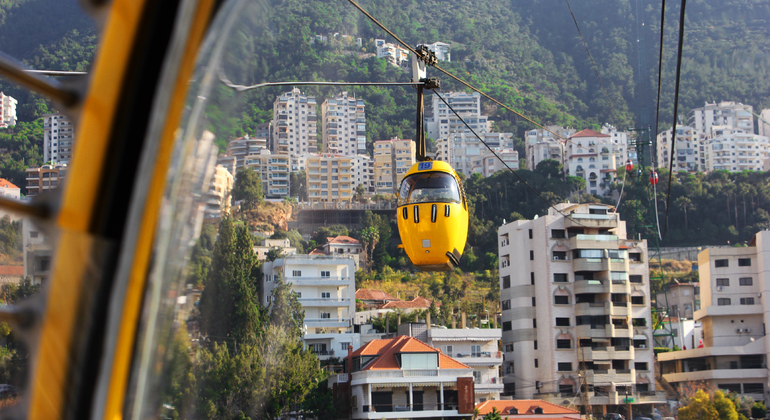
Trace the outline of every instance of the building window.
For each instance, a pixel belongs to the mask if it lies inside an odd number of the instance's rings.
[[[630,261],[635,262],[642,262],[641,253],[629,253],[629,257]]]
[[[533,230],[531,229],[529,229],[528,232],[529,239],[533,239]]]
[[[764,387],[762,383],[744,383],[743,386],[743,393],[748,394],[763,394],[764,392]]]
[[[749,277],[745,277],[743,278],[739,278],[739,285],[742,286],[752,286],[753,284],[753,278]]]
[[[751,266],[751,259],[749,258],[739,258],[738,261],[738,265],[741,266]]]
[[[511,285],[510,280],[510,276],[507,275],[502,278],[502,288],[505,289],[510,288]]]
[[[642,283],[643,281],[643,276],[641,275],[629,275],[629,281],[632,283]]]
[[[535,368],[539,368],[539,366],[538,359],[534,359],[534,366]]]
[[[719,298],[717,302],[718,304],[718,306],[727,306],[731,305],[731,299],[729,298]]]
[[[513,352],[514,350],[514,345],[512,344],[506,344],[504,348],[505,352]]]
[[[506,374],[514,374],[515,372],[515,367],[514,362],[511,362],[506,365]]]
[[[471,345],[471,357],[481,357],[481,345]]]
[[[557,317],[556,320],[556,326],[570,326],[570,318],[566,317]]]
[[[534,251],[532,250],[530,250],[530,260],[534,260]]]
[[[321,295],[322,298],[326,299],[330,298],[330,292],[322,292]]]
[[[564,261],[567,259],[567,252],[565,251],[553,251],[553,260]]]
[[[38,232],[36,231],[31,231],[29,232],[30,238],[37,238],[38,236]]]
[[[321,313],[321,318],[324,319],[331,319],[331,313]]]
[[[535,307],[536,305],[536,297],[532,297],[532,306]]]
[[[341,343],[340,348],[343,351],[347,351],[349,346],[350,346],[350,343]]]
[[[554,298],[554,302],[555,304],[559,304],[568,305],[569,303],[569,296],[555,296]]]
[[[570,362],[562,362],[558,363],[558,371],[563,372],[568,372],[572,371],[572,363]]]
[[[717,278],[716,281],[716,285],[718,286],[722,286],[726,287],[729,286],[729,279],[727,278]]]
[[[632,318],[632,325],[636,327],[642,327],[646,326],[646,318]]]
[[[570,349],[571,347],[571,340],[567,339],[557,339],[556,341],[557,349]]]
[[[728,259],[718,259],[720,260],[715,260],[714,265],[715,263],[715,267],[719,268],[720,267],[728,267],[729,265]]]
[[[565,234],[565,230],[561,229],[552,229],[551,237],[555,239],[562,239],[566,237]]]
[[[510,331],[512,328],[512,322],[510,321],[504,321],[502,327],[502,331]]]
[[[502,300],[501,303],[502,310],[510,310],[511,308],[511,301],[509,300]]]
[[[533,272],[531,272],[531,285],[534,285],[535,283],[535,273]]]
[[[634,366],[637,371],[647,371],[648,369],[648,363],[646,362],[635,362]]]
[[[740,298],[740,304],[743,305],[754,305],[755,303],[755,301],[753,297],[750,297],[746,298]]]
[[[642,296],[632,296],[631,299],[631,304],[634,305],[644,305],[644,297]]]
[[[330,277],[330,271],[321,271],[321,277]]]
[[[554,273],[554,282],[568,282],[568,274],[566,273]]]
[[[293,270],[292,272],[292,276],[295,277],[301,277],[301,270]]]
[[[533,328],[537,328],[537,320],[535,319],[531,320],[533,321]]]

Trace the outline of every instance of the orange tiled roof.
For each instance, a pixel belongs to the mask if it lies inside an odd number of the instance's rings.
[[[326,254],[321,248],[317,248],[312,251],[311,251],[309,255],[326,255]]]
[[[570,138],[587,137],[610,137],[609,135],[605,134],[589,129],[585,129],[571,136]]]
[[[419,296],[410,301],[392,301],[387,303],[380,308],[383,309],[391,309],[400,308],[404,309],[415,308],[430,308],[432,301]]]
[[[358,289],[356,292],[356,299],[363,300],[373,300],[392,301],[396,301],[400,300],[381,290],[377,289]]]
[[[0,187],[7,188],[12,188],[19,189],[19,187],[10,182],[6,179],[2,178],[0,178]]]
[[[480,415],[485,415],[491,412],[494,406],[500,414],[511,414],[512,408],[518,409],[518,414],[523,415],[525,414],[530,415],[535,413],[536,408],[542,408],[544,415],[553,414],[578,414],[579,411],[570,409],[566,407],[540,400],[490,400],[476,405]],[[547,417],[550,419],[562,419],[566,417]],[[545,418],[539,418],[541,420]]]
[[[0,265],[0,275],[24,276],[24,267],[20,265]]]
[[[362,371],[371,370],[383,370],[400,369],[396,355],[402,353],[439,353],[439,368],[444,369],[469,369],[469,366],[459,362],[450,357],[443,354],[437,349],[415,338],[406,336],[400,336],[392,339],[373,340],[352,353],[353,358],[360,355],[378,356],[377,358],[361,369]]]
[[[339,236],[335,237],[327,237],[327,243],[332,244],[332,243],[337,244],[346,244],[359,245],[360,243],[359,241],[351,237],[347,236]]]

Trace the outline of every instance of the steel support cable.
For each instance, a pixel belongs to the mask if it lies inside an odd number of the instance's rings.
[[[673,117],[672,139],[669,168],[668,190],[666,200],[665,228],[664,235],[668,230],[668,226],[670,205],[671,187],[673,175],[673,164],[675,155],[676,143],[676,135],[679,92],[680,88],[681,66],[682,62],[683,46],[685,19],[686,0],[682,0],[680,14],[677,60],[676,80]]]
[[[623,182],[617,204],[615,207],[616,209],[616,213],[619,209],[619,206],[621,201],[624,189],[625,183],[625,179],[628,171],[624,171],[623,179],[622,182]]]
[[[581,226],[589,227],[575,220],[567,214],[556,208],[556,207],[543,197],[531,186],[514,170],[486,143],[454,109],[435,89],[434,92],[438,97],[455,115],[474,135],[493,155],[529,189],[539,198],[548,205],[548,207],[552,208],[564,217]]]
[[[658,233],[659,240],[662,240],[662,236],[661,236],[659,219],[657,201],[657,185],[653,183],[654,197],[654,204],[656,220],[657,233]],[[663,271],[661,265],[661,272]]]
[[[655,130],[656,137],[658,133],[658,128],[660,108],[661,85],[662,77],[662,64],[663,58],[664,36],[665,14],[666,0],[662,0],[661,23],[660,35],[659,56],[658,82],[657,91],[656,109]]]
[[[590,52],[586,41],[583,35],[570,4],[569,0],[565,0],[568,7],[574,23],[584,46],[588,56],[592,64],[594,70],[600,83],[602,89],[610,105],[612,112],[616,114],[615,116],[618,117],[617,110],[606,89],[602,79],[599,73],[598,68]]]

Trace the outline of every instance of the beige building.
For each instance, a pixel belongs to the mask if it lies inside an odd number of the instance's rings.
[[[398,67],[405,66],[409,59],[409,51],[399,45],[385,42],[383,39],[375,39],[375,44],[378,58],[387,60],[388,64]]]
[[[263,153],[264,150],[267,150],[267,138],[256,138],[245,136],[231,140],[228,145],[225,157],[234,159],[235,165],[223,163],[223,166],[234,175],[244,166],[249,156],[259,155]]]
[[[702,308],[694,313],[695,320],[702,322],[702,347],[675,352],[659,354],[663,378],[676,388],[695,381],[701,381],[716,388],[734,392],[768,403],[768,379],[767,362],[770,336],[766,335],[766,327],[770,321],[767,297],[770,292],[770,231],[757,232],[749,247],[724,247],[707,249],[698,254]]]
[[[301,168],[296,161],[298,155],[317,152],[317,121],[316,98],[301,93],[300,89],[296,88],[289,92],[284,93],[275,100],[273,106],[273,143],[270,150],[276,154],[286,154],[290,156],[291,161],[290,172],[298,172]]]
[[[258,155],[250,155],[245,158],[245,166],[250,167],[257,171],[260,175],[263,186],[263,191],[266,198],[283,198],[289,196],[290,163],[290,156],[287,154],[273,154],[268,150],[262,149]]]
[[[425,111],[425,128],[429,137],[435,139],[446,138],[455,133],[466,133],[472,135],[466,126],[444,103],[437,95],[431,95],[426,98]],[[489,132],[491,123],[487,116],[481,115],[481,98],[480,93],[450,92],[440,94],[448,103],[477,134]]]
[[[50,165],[34,166],[26,169],[27,192],[26,197],[33,197],[44,192],[56,189],[63,183],[66,177],[67,169],[67,164],[57,164],[55,165]]]
[[[367,154],[366,141],[365,102],[361,99],[357,99],[353,96],[348,96],[348,92],[342,92],[333,99],[328,99],[321,105],[322,119],[322,130],[323,152],[345,155]]]
[[[676,317],[686,319],[693,319],[695,312],[701,309],[700,290],[700,283],[682,283],[676,282],[667,286],[665,292],[661,292],[656,295],[656,306],[660,308],[669,307],[669,317]]]
[[[0,128],[4,128],[16,125],[17,119],[17,115],[16,110],[18,102],[16,99],[10,96],[6,95],[2,92],[0,92]]]
[[[404,176],[415,163],[415,156],[416,150],[415,143],[410,139],[403,139],[393,138],[389,140],[374,141],[374,192],[377,194],[394,194]]]
[[[719,103],[705,103],[704,107],[693,109],[690,114],[688,125],[696,130],[699,134],[701,140],[708,138],[713,126],[723,126],[735,129],[739,129],[749,133],[754,133],[753,114],[753,106],[729,101],[723,101]]]
[[[62,163],[67,164],[72,158],[74,150],[74,127],[72,122],[65,116],[61,114],[48,114],[43,116],[44,122],[44,131],[43,152],[44,162],[54,164]]]
[[[494,150],[494,154],[471,132],[458,132],[450,135],[446,138],[440,138],[436,141],[437,159],[449,163],[457,171],[469,176],[475,173],[481,173],[485,178],[506,167],[495,157],[495,153],[505,160],[510,167],[515,170],[519,169],[518,154],[513,148],[513,133],[477,133],[487,145]]]
[[[223,165],[217,165],[212,177],[212,181],[206,196],[205,203],[206,201],[205,218],[218,218],[223,214],[229,213],[231,208],[232,202],[231,192],[234,184],[234,177]]]
[[[372,159],[364,155],[351,155],[315,154],[306,157],[308,198],[311,203],[351,201],[355,193],[356,188],[360,183],[368,191],[371,185],[370,166]]]
[[[691,173],[702,171],[701,166],[702,157],[699,137],[698,133],[694,128],[687,126],[677,126],[675,163],[672,169],[676,172],[685,171]],[[670,165],[672,134],[672,127],[666,131],[659,133],[656,139],[656,159],[655,166],[659,168],[668,168]]]
[[[625,223],[611,206],[600,204],[558,204],[547,213],[534,220],[521,220],[503,225],[498,230],[502,323],[504,394],[518,398],[540,398],[550,402],[578,401],[575,393],[588,392],[587,398],[595,413],[617,410],[628,394],[631,404],[651,404],[665,401],[665,396],[655,392],[647,243],[627,238]],[[581,377],[585,377],[590,389],[580,392]]]
[[[770,156],[770,138],[761,136],[743,130],[723,127],[716,127],[712,129],[713,137],[703,140],[702,144],[704,148],[705,171],[726,170],[732,172],[741,172],[746,170],[757,171],[762,171],[764,163]]]

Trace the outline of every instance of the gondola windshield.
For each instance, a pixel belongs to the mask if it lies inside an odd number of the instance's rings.
[[[399,206],[415,203],[437,202],[442,203],[461,203],[461,195],[456,180],[452,175],[442,172],[426,172],[414,174],[404,179],[402,184],[398,202]]]

